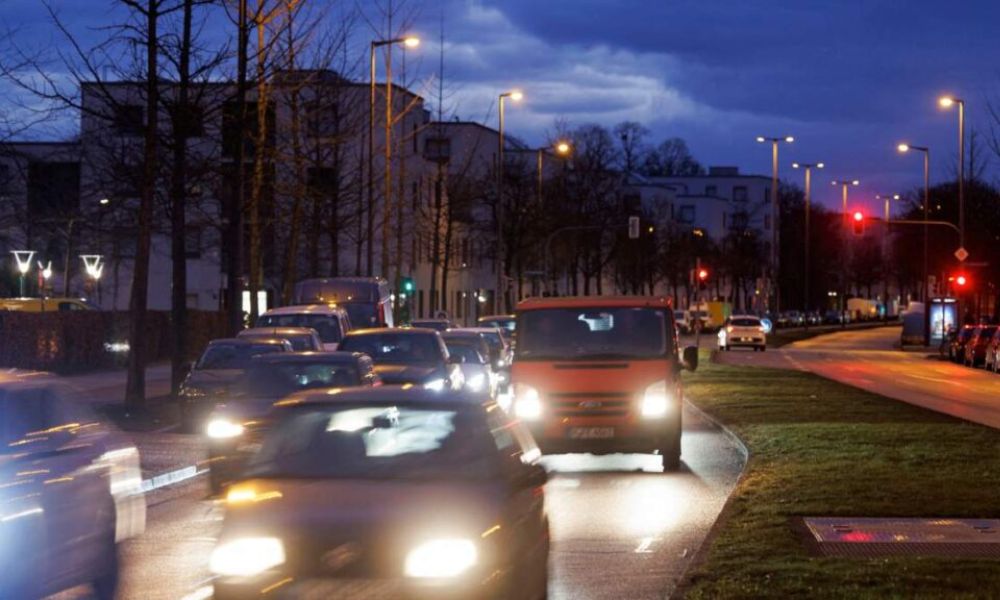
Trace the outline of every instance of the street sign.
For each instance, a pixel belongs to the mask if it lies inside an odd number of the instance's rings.
[[[638,216],[630,216],[628,222],[628,233],[629,239],[638,239],[640,231],[640,220]]]
[[[964,247],[960,247],[959,249],[955,251],[954,256],[961,262],[965,261],[969,255],[968,251]]]

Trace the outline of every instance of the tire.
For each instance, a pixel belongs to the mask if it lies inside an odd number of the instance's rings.
[[[671,472],[676,472],[681,467],[681,452],[680,433],[673,436],[667,447],[660,450],[661,456],[661,463],[664,473]]]
[[[766,350],[766,346],[761,346],[760,349],[761,352],[765,352]]]
[[[113,528],[104,553],[107,557],[107,562],[105,565],[104,572],[96,579],[92,583],[93,592],[95,597],[100,600],[114,600],[116,596],[119,582],[120,565],[117,545],[114,541],[114,531]]]

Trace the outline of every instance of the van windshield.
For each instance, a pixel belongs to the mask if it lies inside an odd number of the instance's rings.
[[[588,308],[531,310],[520,315],[517,329],[519,337],[516,351],[518,360],[566,360],[655,358],[667,356],[673,348],[672,329],[666,312],[658,309],[621,307],[623,308]]]
[[[299,314],[281,314],[263,315],[258,319],[257,327],[303,327],[315,329],[323,343],[338,343],[342,337],[339,319],[336,315],[309,313],[301,313]]]
[[[341,305],[347,312],[353,328],[367,328],[381,326],[377,318],[376,309],[376,305],[372,303],[343,303]]]

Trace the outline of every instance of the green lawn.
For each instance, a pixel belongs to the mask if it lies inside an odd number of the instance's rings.
[[[691,572],[683,588],[688,598],[780,598],[955,597],[1000,598],[1000,561],[932,558],[894,558],[884,559],[827,558],[810,556],[789,522],[798,516],[903,516],[1000,517],[1000,432],[950,418],[800,372],[712,364],[706,359],[697,373],[685,376],[687,398],[736,432],[752,453],[744,478],[735,491],[720,532],[708,549],[706,561]]]

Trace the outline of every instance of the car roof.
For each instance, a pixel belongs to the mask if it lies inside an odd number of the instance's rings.
[[[451,328],[443,332],[439,332],[441,336],[446,339],[481,339],[481,329],[488,331],[495,331],[495,329],[489,328]]]
[[[315,329],[307,327],[254,327],[240,331],[237,337],[250,336],[256,336],[267,335],[271,336],[294,335],[316,335]]]
[[[373,402],[392,402],[398,404],[422,404],[472,406],[488,404],[484,403],[481,396],[460,392],[445,392],[426,389],[421,385],[405,384],[400,386],[388,385],[373,387],[332,388],[320,391],[312,390],[305,390],[295,393],[274,405],[279,407],[290,406],[335,404],[349,404]]]
[[[557,308],[627,308],[631,307],[640,308],[670,308],[672,303],[670,298],[657,296],[568,296],[566,297],[538,297],[528,298],[518,303],[517,308],[518,312],[529,310]]]
[[[496,334],[500,333],[500,329],[497,327],[468,327],[464,328],[457,328],[454,330],[449,330],[450,332],[452,331],[460,333],[461,332],[466,332],[477,335],[487,333],[491,333]]]
[[[344,308],[333,303],[327,303],[325,304],[319,304],[297,305],[274,308],[267,311],[260,316],[298,314],[319,314],[336,315],[341,316],[347,314]]]
[[[335,351],[330,352],[310,351],[300,351],[298,352],[288,352],[265,354],[256,356],[251,360],[258,363],[280,363],[313,362],[321,361],[333,363],[353,363],[367,356],[362,353],[357,352]]]
[[[387,328],[384,327],[380,328],[354,329],[347,333],[347,337],[356,337],[366,335],[374,335],[387,333],[396,334],[438,334],[437,330],[428,328],[410,327],[403,328],[401,327]]]
[[[476,320],[479,322],[490,320],[511,319],[515,319],[517,315],[511,314],[496,314],[492,315],[481,316]]]
[[[208,346],[217,345],[249,345],[270,344],[283,345],[288,342],[285,338],[278,337],[251,336],[253,337],[235,338],[221,338],[210,340]]]
[[[748,314],[733,314],[728,318],[732,319],[743,318],[747,318],[761,320],[759,319],[761,318],[756,315]]]

